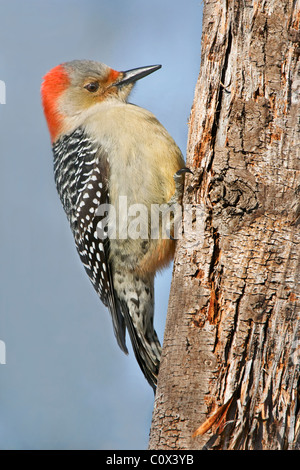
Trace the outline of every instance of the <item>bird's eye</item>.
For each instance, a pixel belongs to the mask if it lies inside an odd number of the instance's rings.
[[[84,88],[86,88],[89,92],[93,93],[96,92],[99,88],[99,83],[97,82],[91,82],[84,86]]]

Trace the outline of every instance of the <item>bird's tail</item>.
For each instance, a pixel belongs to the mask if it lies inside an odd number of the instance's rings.
[[[161,351],[161,346],[153,325],[154,307],[154,299],[153,278],[151,281],[142,279],[135,275],[131,286],[127,285],[126,292],[121,295],[118,300],[120,309],[124,317],[126,326],[128,330],[136,359],[145,377],[155,392],[156,388],[158,371],[160,363]]]

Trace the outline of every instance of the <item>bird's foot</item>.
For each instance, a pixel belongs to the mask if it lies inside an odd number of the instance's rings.
[[[185,167],[177,171],[173,176],[175,184],[175,192],[169,202],[170,205],[175,203],[182,204],[182,200],[184,185],[184,177],[186,173],[188,173],[193,174],[193,173],[189,168]]]
[[[168,205],[173,211],[173,217],[171,225],[166,231],[167,235],[171,240],[175,240],[179,238],[178,233],[179,235],[180,229],[181,224],[182,226],[182,201],[184,185],[184,178],[186,173],[194,174],[189,168],[185,167],[177,171],[173,176],[175,184],[175,191],[171,199],[169,200]]]

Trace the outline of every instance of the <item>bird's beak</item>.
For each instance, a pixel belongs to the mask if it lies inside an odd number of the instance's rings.
[[[161,68],[161,65],[151,65],[153,66],[149,66],[132,69],[124,72],[120,72],[123,74],[122,79],[118,82],[114,84],[117,86],[122,86],[122,85],[134,82],[148,75]]]

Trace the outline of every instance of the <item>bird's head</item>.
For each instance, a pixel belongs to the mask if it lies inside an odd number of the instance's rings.
[[[74,120],[82,113],[98,103],[111,99],[126,101],[136,81],[160,68],[160,65],[148,66],[119,72],[101,63],[88,60],[75,60],[73,61],[64,63],[55,67],[46,74],[41,88],[42,102],[52,141],[54,142],[61,133],[67,130],[65,124]]]

